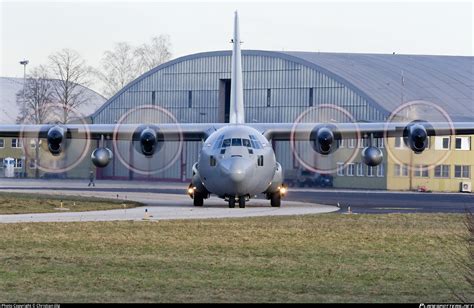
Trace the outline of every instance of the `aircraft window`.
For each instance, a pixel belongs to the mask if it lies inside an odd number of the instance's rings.
[[[242,140],[239,138],[233,138],[232,141],[232,146],[242,146]]]
[[[243,145],[243,146],[247,147],[251,147],[251,144],[249,139],[242,139]]]
[[[220,154],[225,154],[226,149],[224,147],[222,150],[221,148]]]
[[[248,150],[249,154],[253,154],[253,149],[252,148],[248,148]]]
[[[231,140],[232,139],[224,139],[222,145],[223,148],[228,147],[230,146]]]
[[[262,149],[262,144],[257,139],[254,135],[249,135],[251,143],[253,148],[258,149]]]
[[[213,147],[213,149],[217,149],[220,148],[224,137],[224,135],[221,135],[216,141]]]

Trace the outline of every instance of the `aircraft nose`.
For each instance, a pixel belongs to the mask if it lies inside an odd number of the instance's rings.
[[[221,165],[221,169],[224,175],[228,177],[230,180],[236,184],[242,183],[250,175],[253,164],[249,159],[245,159],[240,157],[233,157],[222,161]]]

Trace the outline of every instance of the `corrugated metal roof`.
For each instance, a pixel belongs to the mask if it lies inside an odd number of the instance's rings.
[[[362,54],[303,52],[276,52],[289,56],[295,57],[321,67],[351,84],[361,91],[389,113],[405,102],[415,100],[428,100],[438,105],[448,112],[454,120],[474,120],[474,57],[453,56],[379,54]]]
[[[307,66],[319,71],[340,82],[358,94],[387,116],[404,102],[415,100],[425,100],[435,103],[448,112],[452,119],[456,121],[474,121],[474,57],[456,56],[377,54],[326,53],[314,52],[290,52],[251,50],[242,50],[242,56],[260,56],[280,58]],[[137,78],[117,93],[95,113],[94,117],[118,97],[136,84],[158,71],[181,62],[201,58],[223,56],[231,57],[231,51],[215,51],[193,54],[172,60],[157,67]]]

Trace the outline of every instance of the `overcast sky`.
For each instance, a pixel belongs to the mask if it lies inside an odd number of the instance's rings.
[[[1,53],[0,76],[23,77],[23,68],[18,62],[24,58],[30,60],[29,68],[46,63],[48,55],[63,48],[75,49],[85,58],[89,65],[97,66],[104,51],[112,48],[115,42],[124,41],[137,45],[148,41],[153,36],[167,34],[171,37],[173,58],[197,52],[230,49],[229,41],[232,35],[233,13],[237,8],[240,14],[242,49],[318,51],[326,52],[389,53],[412,54],[473,55],[473,5],[471,1],[455,2],[410,1],[392,2],[335,2],[310,1],[304,2],[208,2],[96,1],[45,2],[41,1],[25,2],[0,0],[1,20]]]

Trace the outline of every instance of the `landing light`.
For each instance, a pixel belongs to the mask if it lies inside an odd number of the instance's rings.
[[[188,194],[193,195],[194,194],[194,190],[197,189],[195,187],[192,187],[188,188]]]
[[[287,188],[282,186],[283,187],[280,187],[278,188],[280,193],[281,196],[282,194],[282,196],[286,194],[287,192]]]

